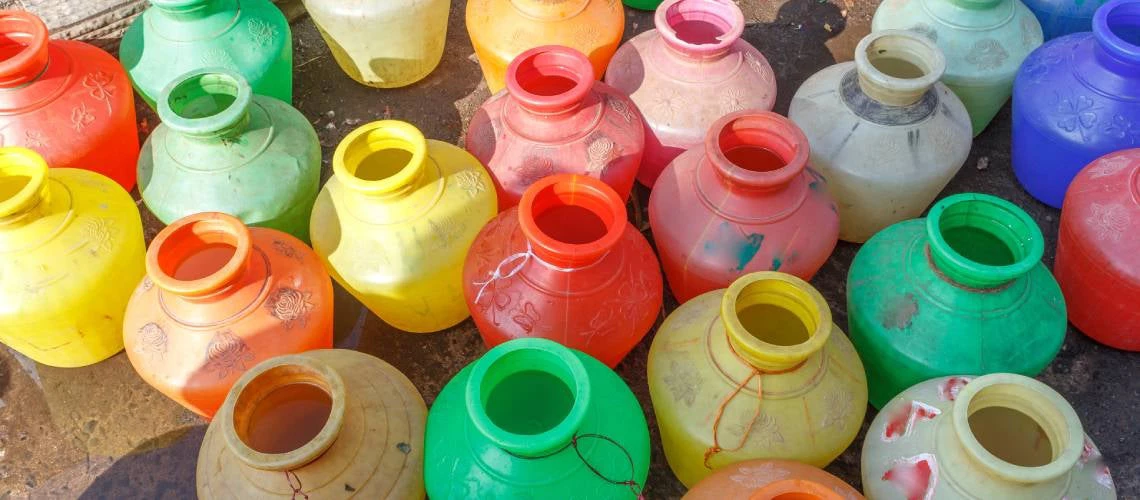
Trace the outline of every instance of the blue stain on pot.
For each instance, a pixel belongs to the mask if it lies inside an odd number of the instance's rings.
[[[773,257],[771,268],[772,271],[779,271],[780,267],[782,266],[783,262],[779,257]]]
[[[727,222],[722,222],[719,228],[719,235],[713,240],[706,241],[703,246],[705,253],[712,254],[720,254],[721,259],[733,261],[737,265],[733,268],[737,271],[743,271],[760,250],[764,238],[764,234],[751,233],[741,236],[737,229]]]
[[[747,265],[755,256],[758,252],[764,238],[762,234],[753,233],[746,236],[745,240],[738,251],[738,264],[736,268],[737,271],[743,271]]]

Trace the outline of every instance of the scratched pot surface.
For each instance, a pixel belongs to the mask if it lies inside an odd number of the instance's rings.
[[[37,365],[0,348],[0,499],[32,497],[145,498],[193,498],[196,457],[206,423],[150,388],[136,375],[123,353],[89,368],[61,369]],[[460,144],[467,121],[488,95],[463,24],[464,1],[453,3],[446,52],[440,67],[425,80],[408,88],[382,91],[359,86],[342,73],[308,18],[294,24],[296,83],[295,105],[314,122],[322,141],[325,179],[332,173],[327,161],[340,138],[362,123],[381,118],[401,118],[421,128],[428,137]],[[1140,497],[1140,434],[1134,432],[1140,405],[1140,380],[1132,375],[1140,366],[1140,356],[1104,348],[1070,329],[1062,353],[1039,378],[1068,397],[1109,462],[1121,498]],[[780,79],[776,112],[785,113],[794,90],[811,74],[837,61],[849,60],[856,43],[867,32],[876,2],[871,0],[738,0],[749,23],[743,37],[764,52]],[[336,302],[336,346],[359,349],[391,362],[414,382],[430,405],[451,375],[486,351],[471,321],[434,335],[408,335],[390,328],[338,288]],[[1059,212],[1033,200],[1015,183],[1009,160],[1010,113],[1007,105],[987,130],[975,140],[970,160],[942,195],[966,191],[988,192],[1011,200],[1035,217],[1047,238],[1046,265],[1052,266]],[[650,335],[616,368],[642,402],[652,429],[653,461],[646,493],[649,498],[677,498],[685,492],[664,461],[645,378]],[[837,324],[846,325],[844,290],[847,269],[858,247],[842,243],[812,282],[831,303]],[[858,486],[861,436],[828,470]],[[648,192],[639,187],[630,206],[631,219],[648,233],[645,210]],[[652,27],[650,13],[628,11],[625,39]],[[143,209],[148,242],[162,225]],[[149,130],[157,121],[153,116],[140,116]],[[675,309],[677,303],[668,296],[665,310]]]

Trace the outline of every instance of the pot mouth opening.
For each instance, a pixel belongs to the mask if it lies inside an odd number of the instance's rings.
[[[411,124],[393,120],[375,122],[359,127],[342,140],[334,154],[333,165],[335,175],[350,188],[376,194],[398,192],[412,185],[420,178],[427,160],[427,141],[421,132]]]
[[[520,200],[518,217],[521,228],[537,257],[548,263],[560,266],[572,266],[588,264],[603,256],[621,240],[627,226],[625,205],[613,189],[598,179],[572,174],[561,174],[542,179],[529,187]]]
[[[784,185],[802,173],[807,165],[809,149],[806,137],[796,125],[785,118],[770,112],[754,111],[743,111],[723,117],[715,124],[705,143],[715,167],[725,176],[738,184],[760,188],[771,188]]]
[[[309,381],[288,383],[274,388],[261,395],[261,399],[251,404],[239,398],[238,404],[247,408],[248,414],[239,418],[247,424],[237,430],[238,436],[244,443],[256,452],[268,454],[282,454],[296,451],[316,438],[327,424],[332,410],[332,397],[326,384],[318,378]],[[273,375],[268,372],[263,377]]]
[[[818,332],[820,324],[820,311],[812,297],[791,283],[783,281],[762,280],[746,284],[736,295],[734,307],[736,316],[744,331],[763,344],[784,347],[800,346],[807,343]]]
[[[191,215],[175,221],[165,228],[156,236],[147,252],[146,264],[147,273],[159,287],[172,293],[189,296],[205,296],[225,288],[238,279],[244,271],[252,251],[252,242],[249,230],[241,221],[227,214],[208,212]]]
[[[235,105],[241,90],[241,86],[237,80],[229,75],[217,73],[204,73],[191,76],[177,83],[170,92],[167,100],[172,112],[183,119],[192,120],[207,118],[221,114]]]
[[[715,0],[674,0],[671,4],[667,4],[658,10],[656,22],[657,29],[667,34],[666,40],[676,45],[687,48],[716,51],[727,47],[740,37],[743,29],[743,14],[734,3]]]
[[[586,56],[577,50],[561,46],[543,46],[528,50],[514,59],[508,67],[507,92],[524,107],[539,113],[555,113],[574,108],[583,101],[594,85],[594,70]]]
[[[585,367],[572,351],[550,340],[538,338],[524,338],[501,344],[490,351],[473,366],[466,390],[466,401],[474,426],[500,449],[521,456],[540,456],[566,446],[581,426],[589,405],[590,391]]]
[[[47,181],[47,164],[39,154],[31,150],[20,147],[1,147],[0,152],[0,218],[5,218],[22,212],[39,203],[38,195]]]
[[[928,215],[927,225],[932,257],[937,268],[949,278],[967,286],[984,288],[1003,284],[1028,272],[1041,260],[1044,250],[1043,237],[1038,226],[1024,211],[1007,201],[993,196],[973,193],[965,193],[948,197],[936,203]]]
[[[1093,30],[1094,34],[1103,47],[1116,56],[1134,63],[1140,63],[1140,2],[1133,0],[1114,0],[1103,5],[1094,13]]]
[[[0,86],[10,86],[21,85],[35,78],[46,68],[48,61],[48,30],[43,21],[32,13],[24,11],[8,10],[0,12]]]

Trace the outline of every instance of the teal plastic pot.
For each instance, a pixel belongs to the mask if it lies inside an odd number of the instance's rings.
[[[155,129],[143,146],[138,165],[139,188],[147,208],[166,224],[195,213],[216,211],[235,216],[247,225],[279,229],[307,242],[310,216],[320,185],[321,151],[315,129],[301,113],[282,101],[253,94],[247,82],[235,72],[218,68],[192,72],[180,77],[162,92],[158,108],[162,124]]]
[[[509,341],[494,348],[461,371],[444,387],[429,412],[426,431],[425,480],[428,496],[433,499],[506,498],[562,498],[569,499],[636,498],[644,486],[650,461],[649,435],[645,418],[636,397],[616,374],[596,359],[547,339],[529,338]]]
[[[980,375],[1007,371],[1033,377],[1045,368],[1060,350],[1067,328],[1065,303],[1056,280],[1040,261],[1044,250],[1043,236],[1035,222],[1022,210],[1003,199],[981,194],[955,194],[933,205],[927,217],[897,223],[876,234],[859,250],[850,269],[847,289],[849,334],[866,368],[870,403],[878,409],[908,387],[931,378],[954,375]]]
[[[623,4],[632,8],[641,10],[652,11],[656,9],[664,0],[623,0]]]
[[[282,12],[269,0],[239,0],[216,0],[150,0],[151,6],[133,21],[124,34],[119,51],[120,60],[127,71],[136,90],[151,107],[157,110],[156,104],[162,90],[183,73],[209,67],[222,67],[237,72],[250,82],[255,93],[291,102],[293,82],[292,64],[293,54],[290,26]]]

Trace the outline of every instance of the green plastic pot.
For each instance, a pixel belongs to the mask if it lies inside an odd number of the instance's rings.
[[[588,355],[546,339],[526,338],[503,343],[460,371],[442,390],[429,412],[426,431],[425,480],[428,496],[433,499],[504,498],[635,498],[644,487],[650,461],[649,433],[639,402],[623,381],[608,367]]]
[[[157,127],[144,144],[138,164],[139,188],[146,206],[165,224],[195,213],[215,211],[230,214],[248,225],[280,230],[308,242],[310,216],[319,188],[321,164],[321,152],[318,138],[311,124],[299,111],[277,99],[254,95],[248,83],[236,72],[217,68],[192,72],[178,78],[161,93],[158,109],[162,124]]]
[[[119,51],[120,60],[127,71],[136,90],[148,105],[157,110],[156,104],[162,90],[178,77],[188,72],[209,67],[222,67],[239,73],[250,83],[255,93],[291,102],[293,82],[292,64],[293,54],[290,26],[281,11],[268,0],[239,0],[218,0],[150,0],[151,6],[133,21],[123,36]]]
[[[847,290],[849,332],[866,368],[870,403],[878,409],[908,387],[931,378],[954,375],[979,375],[1002,372],[1034,376],[1044,369],[1060,350],[1067,328],[1065,303],[1057,282],[1041,262],[1045,244],[1039,227],[1024,211],[1003,199],[981,194],[955,194],[936,203],[926,217],[897,223],[876,234],[859,250],[850,268]]]

